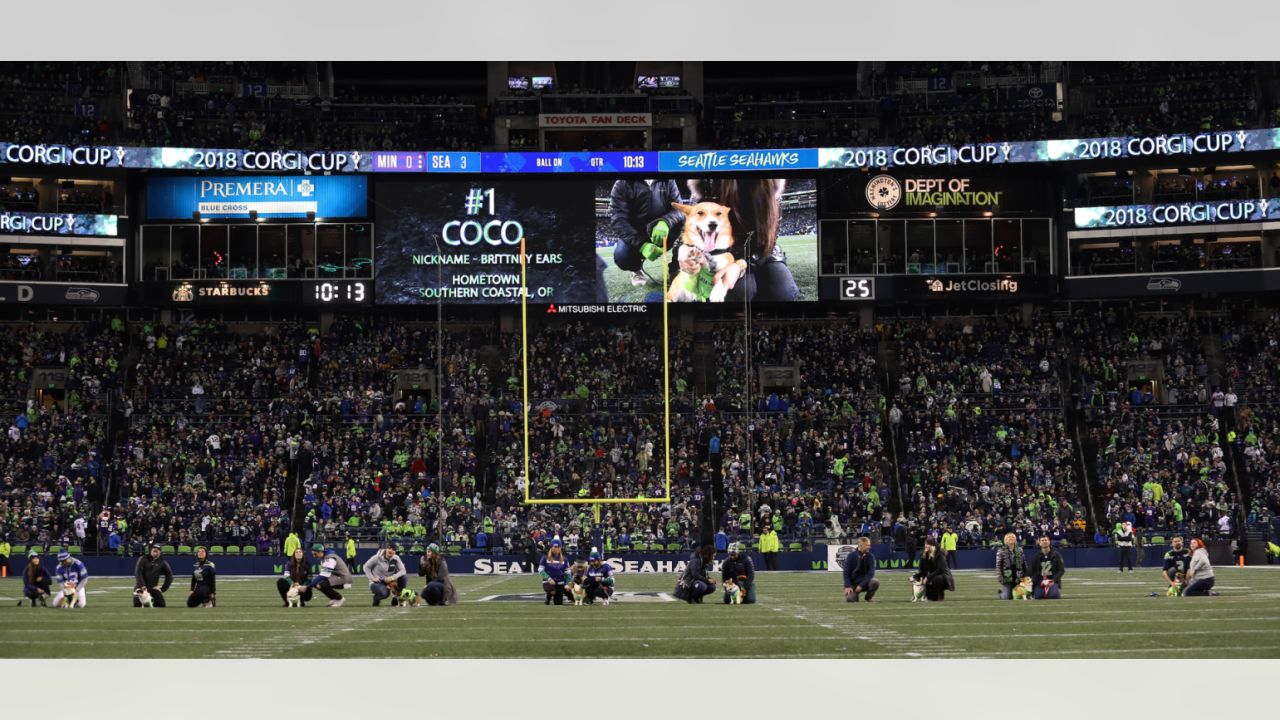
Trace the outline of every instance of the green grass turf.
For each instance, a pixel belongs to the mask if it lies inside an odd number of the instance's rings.
[[[797,236],[783,236],[778,239],[779,246],[786,252],[788,265],[800,291],[800,298],[804,301],[814,301],[818,300],[816,236],[811,235]],[[643,302],[647,294],[661,292],[662,264],[657,261],[647,261],[644,266],[645,270],[660,282],[641,287],[631,285],[631,274],[618,269],[613,260],[613,247],[596,248],[599,256],[605,260],[607,266],[604,274],[610,302],[617,303]]]
[[[1219,598],[1164,598],[1157,570],[1145,569],[1133,574],[1099,570],[1070,570],[1061,601],[999,602],[990,572],[957,572],[957,590],[942,603],[911,603],[906,573],[881,572],[882,588],[874,603],[844,603],[839,576],[833,573],[764,573],[759,578],[759,604],[753,606],[689,605],[684,603],[616,602],[607,607],[546,607],[540,602],[476,602],[487,595],[537,592],[538,582],[530,576],[456,576],[461,604],[444,608],[372,608],[365,583],[346,591],[347,605],[332,610],[319,601],[304,609],[282,609],[271,578],[225,578],[219,585],[219,608],[131,609],[131,579],[95,578],[91,582],[88,608],[72,610],[14,607],[21,583],[13,579],[0,581],[0,658],[510,658],[529,657],[832,658],[913,657],[1170,658],[1280,658],[1280,572],[1279,568],[1218,569]],[[619,590],[671,592],[674,575],[620,575]],[[186,592],[175,586],[169,597],[180,604]]]

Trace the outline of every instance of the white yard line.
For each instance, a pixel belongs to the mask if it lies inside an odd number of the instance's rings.
[[[950,657],[971,655],[968,651],[949,646],[934,639],[916,637],[885,628],[867,624],[866,620],[857,620],[851,616],[859,609],[850,607],[850,614],[842,615],[812,609],[797,603],[778,605],[769,601],[769,597],[761,595],[758,599],[759,603],[772,610],[821,627],[848,638],[871,643],[888,649],[899,657]]]

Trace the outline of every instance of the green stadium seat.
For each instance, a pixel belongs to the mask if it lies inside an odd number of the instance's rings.
[[[36,553],[37,555],[41,555],[45,553],[44,547],[40,545],[33,545],[28,548],[28,553]]]
[[[803,544],[799,542],[791,542],[787,547],[788,551],[793,552],[803,551]]]
[[[415,545],[410,548],[408,552],[415,555],[420,555],[425,553],[425,548],[421,545]]]
[[[162,553],[169,555],[175,554],[176,552],[175,547],[171,545],[163,545],[162,548]]]
[[[1149,544],[1154,545],[1162,545],[1167,544],[1166,538],[1162,536],[1154,536],[1149,539]]]
[[[668,552],[678,552],[682,549],[682,545],[679,543],[669,543],[666,548]]]
[[[23,545],[13,545],[11,552],[11,557],[18,557],[26,555],[28,552],[27,546]]]
[[[209,550],[210,554],[216,554],[220,555],[225,553],[224,547],[215,545],[210,547]]]
[[[76,554],[81,554],[82,550],[81,546],[76,545],[72,545],[67,548],[69,553]]]
[[[457,555],[461,553],[462,549],[461,545],[451,545],[447,547],[447,552],[451,555]]]
[[[194,551],[192,547],[185,545],[179,545],[177,549],[177,554],[192,554]]]
[[[53,545],[48,547],[48,552],[51,554],[55,554],[60,552],[64,549],[59,545]]]

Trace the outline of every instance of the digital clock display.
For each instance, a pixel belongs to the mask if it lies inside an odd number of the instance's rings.
[[[325,305],[338,304],[362,304],[371,300],[369,293],[369,284],[365,281],[320,281],[312,283],[309,289],[304,295],[308,303]]]

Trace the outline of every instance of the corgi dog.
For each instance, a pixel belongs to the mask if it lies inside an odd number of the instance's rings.
[[[731,252],[735,243],[730,217],[730,208],[715,202],[700,202],[694,205],[672,203],[673,207],[686,215],[680,245],[691,245],[702,251],[714,276],[713,286],[708,298],[709,302],[723,302],[728,292],[736,283],[744,271]],[[681,276],[685,274],[682,267]]]
[[[918,602],[925,599],[925,588],[926,584],[923,578],[911,578],[912,590],[912,602]]]
[[[149,591],[145,588],[139,588],[134,594],[142,607],[154,607],[153,599]]]
[[[571,568],[571,579],[566,588],[574,600],[574,604],[579,606],[583,605],[587,595],[586,586],[586,564],[580,561],[575,563]]]
[[[703,250],[695,245],[682,243],[677,250],[677,256],[680,272],[672,282],[667,294],[667,302],[697,302],[701,299],[697,291],[700,276],[704,268],[709,269],[710,265]]]
[[[1028,600],[1032,599],[1033,593],[1033,585],[1031,577],[1023,577],[1021,582],[1013,588],[1013,599],[1018,600]]]
[[[61,599],[62,602],[61,607],[69,609],[74,608],[78,600],[77,593],[77,587],[75,583],[68,582],[62,586]]]
[[[737,605],[742,604],[743,595],[742,588],[736,584],[732,578],[725,580],[724,587],[724,592],[728,595],[730,604]]]
[[[301,607],[301,586],[297,585],[293,585],[286,593],[286,600],[289,608]]]

